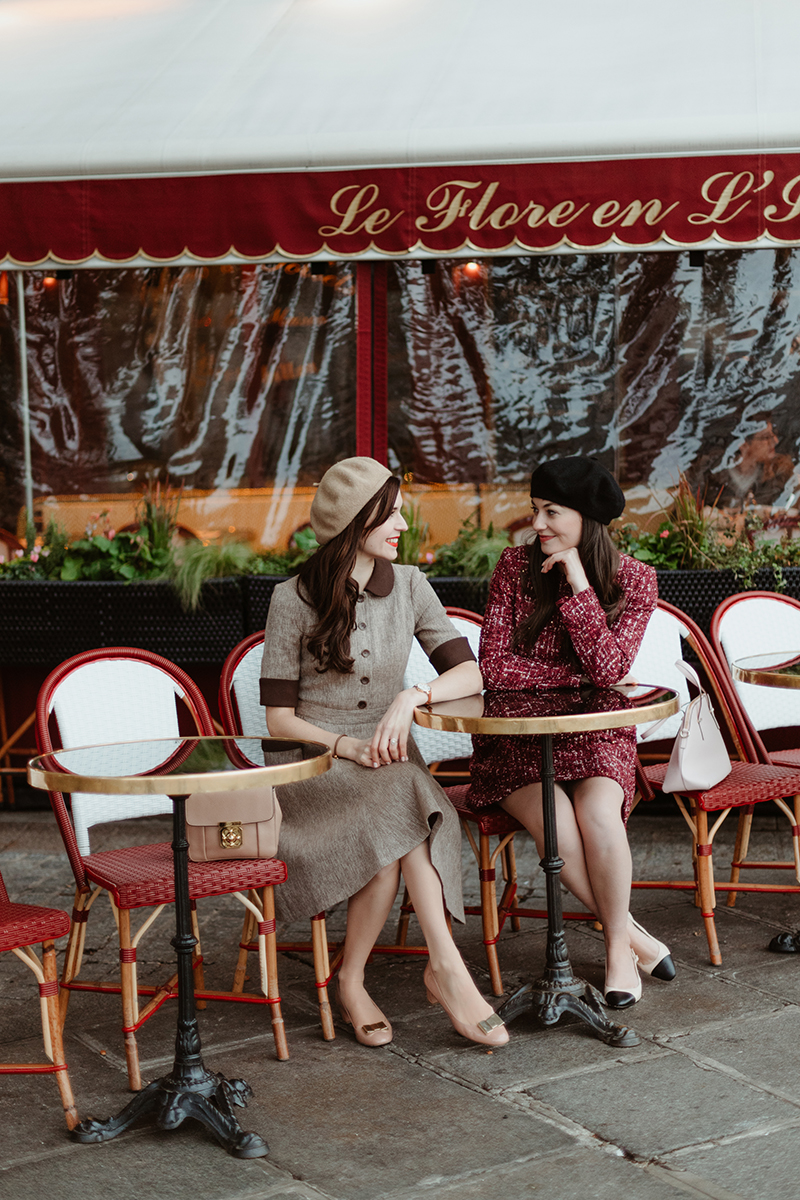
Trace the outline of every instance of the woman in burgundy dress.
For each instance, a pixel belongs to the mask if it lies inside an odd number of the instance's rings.
[[[626,681],[658,596],[654,569],[617,551],[605,527],[624,509],[624,496],[616,481],[597,461],[585,458],[564,458],[539,466],[530,478],[535,541],[505,550],[493,575],[481,639],[480,667],[487,690],[576,688],[586,683],[605,688]],[[556,735],[553,739],[559,852],[564,861],[562,880],[574,895],[603,922],[606,950],[605,1000],[611,1008],[626,1008],[641,998],[640,971],[671,980],[676,972],[667,948],[630,917],[631,859],[625,826],[634,798],[636,745],[634,728]],[[536,738],[475,736],[470,799],[475,808],[499,803],[531,832],[543,854],[540,739]]]

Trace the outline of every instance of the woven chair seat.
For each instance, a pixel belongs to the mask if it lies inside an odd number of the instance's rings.
[[[471,808],[467,801],[468,785],[456,785],[444,789],[460,818],[475,823],[482,834],[503,836],[508,833],[523,831],[525,827],[498,805],[480,809]]]
[[[129,909],[175,902],[172,849],[170,843],[165,842],[100,852],[86,856],[83,861],[88,879],[105,888],[113,895],[117,908]],[[233,891],[245,891],[282,883],[287,875],[286,865],[278,859],[237,859],[225,861],[189,864],[189,892],[192,899],[228,894]]]
[[[800,769],[800,748],[794,749],[783,749],[770,752],[771,761],[777,765],[789,767],[794,767]]]
[[[741,762],[733,762],[731,773],[727,778],[708,791],[688,793],[696,800],[700,808],[705,811],[717,811],[774,799],[778,783],[783,790],[783,796],[793,796],[800,793],[800,769],[793,767]],[[669,764],[644,767],[645,777],[654,788],[658,789],[663,781]]]
[[[0,904],[0,951],[31,945],[37,945],[45,941],[58,938],[69,933],[70,921],[68,914],[60,910],[18,903]]]

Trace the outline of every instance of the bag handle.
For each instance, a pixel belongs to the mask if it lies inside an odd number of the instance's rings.
[[[678,658],[674,665],[688,680],[696,686],[701,696],[707,693],[695,669],[683,660]],[[669,716],[658,721],[645,732],[640,735],[640,741],[646,740],[652,736],[660,729],[671,719]]]

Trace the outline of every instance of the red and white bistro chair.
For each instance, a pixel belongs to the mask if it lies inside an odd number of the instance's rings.
[[[755,591],[733,595],[720,604],[713,614],[711,625],[711,641],[727,677],[731,677],[731,664],[738,659],[775,652],[800,652],[800,602],[790,597],[770,592]],[[743,718],[761,761],[800,768],[800,690],[778,689],[732,681],[744,714]],[[779,810],[788,820],[792,837],[793,861],[748,860],[747,856],[752,828],[753,808],[742,810],[734,859],[732,880],[738,879],[740,869],[792,869],[800,882],[800,800],[796,796],[791,809],[784,800],[776,801]],[[773,735],[777,743],[774,749],[767,749],[762,734]],[[736,892],[728,895],[728,905],[734,905]]]
[[[142,938],[165,906],[175,902],[171,842],[167,841],[91,853],[90,830],[96,824],[173,812],[169,798],[72,794],[70,809],[61,792],[50,792],[50,800],[76,881],[75,901],[61,984],[61,1017],[64,1021],[70,990],[121,993],[124,1037],[130,1087],[137,1091],[142,1085],[135,1032],[176,992],[177,975],[160,986],[139,986],[137,979],[137,952]],[[36,736],[40,753],[61,747],[172,737],[180,734],[178,700],[187,709],[193,732],[207,736],[215,733],[210,712],[198,687],[181,668],[157,654],[127,646],[93,650],[74,656],[55,669],[42,684],[37,701]],[[208,999],[233,1000],[269,1005],[278,1059],[289,1058],[280,1006],[276,966],[273,886],[286,879],[286,866],[276,858],[188,864],[194,935],[199,940],[194,952],[195,994],[201,1008]],[[199,898],[232,894],[249,909],[251,890],[260,893],[259,913],[262,997],[243,995],[241,989],[215,991],[205,990],[195,906]],[[108,893],[119,932],[120,982],[91,981],[80,978],[87,919],[99,893]],[[155,908],[132,933],[131,911],[148,907]],[[140,1010],[139,996],[151,997]]]
[[[477,810],[469,807],[468,798],[469,782],[444,788],[458,814],[478,867],[480,891],[480,906],[465,905],[467,915],[481,915],[483,939],[493,994],[501,996],[504,990],[497,948],[499,937],[506,921],[510,919],[512,930],[518,930],[521,918],[547,920],[547,909],[521,907],[517,900],[517,874],[514,847],[514,836],[525,828],[499,805]],[[412,731],[420,751],[434,774],[451,775],[450,761],[469,760],[472,751],[472,740],[470,734],[431,730],[414,724]],[[477,659],[483,617],[471,611],[449,606],[446,610],[461,635],[466,636]],[[415,640],[405,678],[407,685],[431,672],[431,664]],[[567,911],[563,914],[566,920],[593,920],[592,913]],[[497,897],[497,866],[499,861],[504,888],[499,903]],[[399,939],[405,935],[403,921],[407,922],[407,897],[403,904]]]
[[[68,1129],[74,1129],[78,1119],[64,1054],[58,1002],[58,983],[54,940],[68,933],[70,926],[69,915],[61,910],[11,902],[0,874],[0,952],[11,951],[34,973],[38,983],[43,1038],[47,1063],[0,1063],[0,1074],[55,1074]],[[42,944],[42,960],[38,957],[33,947]]]
[[[221,722],[225,732],[235,735],[269,737],[264,706],[260,702],[261,663],[263,655],[264,633],[258,632],[243,639],[228,655],[221,672],[218,702]],[[325,916],[324,911],[311,917],[311,943],[278,943],[279,951],[312,951],[322,1031],[325,1040],[334,1040],[335,1032],[328,993],[328,986],[332,976]],[[256,921],[253,912],[248,910],[242,931],[234,988],[241,990],[245,979],[248,952],[257,949],[254,939]]]
[[[632,666],[632,675],[644,682],[671,687],[684,697],[685,681],[673,663],[684,655],[684,643],[690,648],[705,674],[720,727],[727,731],[734,754],[730,775],[714,787],[702,792],[674,793],[674,798],[690,829],[694,880],[634,880],[633,887],[687,889],[698,893],[709,946],[710,962],[722,963],[714,917],[716,891],[800,892],[799,885],[740,884],[733,877],[729,883],[715,883],[713,867],[713,840],[719,828],[732,809],[747,809],[755,804],[795,797],[800,791],[800,766],[783,766],[763,760],[751,736],[730,678],[726,676],[708,640],[693,620],[668,603],[660,600],[649,624],[639,653]],[[640,790],[644,800],[651,800],[665,778],[667,763],[640,766]],[[647,727],[637,731],[641,738]],[[713,813],[713,824],[709,825],[709,815]]]

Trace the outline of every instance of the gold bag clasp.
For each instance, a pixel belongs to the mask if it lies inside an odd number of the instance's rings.
[[[240,821],[219,822],[219,838],[220,846],[225,849],[238,849],[242,847],[243,841],[242,825]]]

